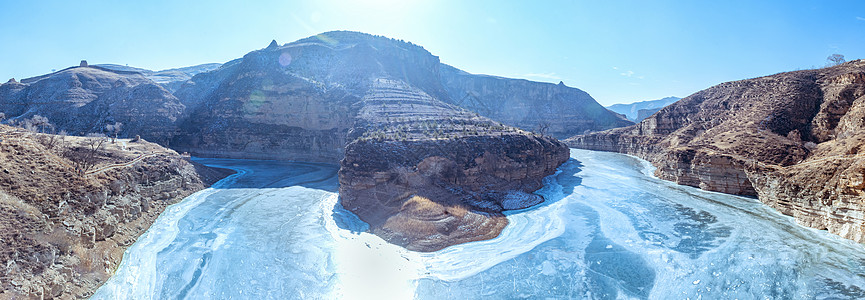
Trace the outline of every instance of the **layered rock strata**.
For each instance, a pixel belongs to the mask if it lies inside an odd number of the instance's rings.
[[[502,211],[530,207],[543,201],[543,197],[531,193],[542,187],[542,178],[554,173],[557,167],[568,159],[570,153],[563,144],[552,138],[534,135],[506,126],[437,100],[419,90],[395,80],[377,80],[362,101],[363,105],[358,118],[362,125],[353,132],[359,137],[347,146],[339,173],[341,204],[370,225],[371,231],[392,243],[417,251],[434,251],[455,244],[496,237],[508,222]]]
[[[726,193],[756,196],[763,202],[796,219],[801,224],[821,229],[861,242],[865,241],[865,211],[863,185],[865,154],[865,73],[865,61],[859,60],[828,68],[784,73],[758,78],[726,83],[698,92],[675,103],[633,126],[569,138],[566,142],[572,147],[632,154],[647,159],[658,167],[655,175],[678,183]]]
[[[40,134],[0,125],[0,246],[0,298],[29,298],[34,299],[67,298],[86,298],[112,274],[120,262],[124,252],[155,220],[167,206],[227,175],[225,170],[215,170],[187,161],[175,152],[145,141],[112,144],[106,141],[93,156],[94,167],[84,174],[75,167],[81,157],[75,154],[89,154],[95,138],[67,137]],[[142,155],[146,155],[143,159],[136,161]]]

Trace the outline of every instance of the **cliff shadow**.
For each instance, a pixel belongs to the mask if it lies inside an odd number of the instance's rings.
[[[572,194],[577,186],[582,185],[582,178],[576,175],[582,171],[583,164],[579,161],[571,157],[567,161],[558,167],[559,172],[548,176],[543,179],[544,186],[539,190],[534,193],[543,196],[544,202],[538,204],[524,209],[507,211],[505,213],[506,215],[515,214],[540,208],[557,202]]]
[[[227,159],[219,158],[193,158],[193,161],[210,167],[234,170],[237,174],[232,177],[228,177],[223,181],[213,185],[212,188],[218,189],[281,188],[296,186],[336,193],[338,189],[338,182],[337,173],[340,167],[333,164],[267,160]]]
[[[332,217],[334,221],[338,228],[349,231],[354,234],[359,234],[363,232],[367,232],[370,228],[369,224],[361,220],[357,215],[346,209],[342,206],[341,198],[336,201],[332,210]]]
[[[559,200],[564,197],[573,193],[574,189],[582,184],[582,178],[575,175],[582,171],[583,166],[581,162],[573,158],[570,158],[558,168],[562,172],[550,176],[561,186],[561,193]]]

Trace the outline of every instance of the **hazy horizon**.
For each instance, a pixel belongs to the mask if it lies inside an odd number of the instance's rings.
[[[84,58],[91,64],[111,63],[154,70],[169,69],[207,63],[223,63],[265,46],[274,38],[281,44],[331,30],[352,30],[404,40],[423,46],[443,62],[468,72],[565,84],[586,91],[604,106],[676,96],[681,98],[718,83],[768,75],[786,71],[824,66],[827,56],[837,52],[852,60],[865,57],[865,3],[850,1],[830,3],[799,1],[732,1],[720,3],[630,2],[618,5],[577,1],[557,1],[550,3],[455,2],[374,0],[366,1],[319,1],[312,3],[292,3],[273,1],[237,4],[226,1],[119,3],[97,1],[67,2],[8,2],[0,13],[0,40],[7,46],[0,49],[0,80],[37,76],[74,65]]]

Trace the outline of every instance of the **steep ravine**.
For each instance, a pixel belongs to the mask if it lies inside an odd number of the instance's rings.
[[[865,190],[865,148],[865,61],[859,60],[823,69],[798,71],[721,84],[696,93],[664,108],[656,114],[633,126],[573,137],[566,140],[566,144],[576,148],[627,153],[647,159],[657,167],[656,175],[663,179],[708,190],[734,194],[756,196],[763,202],[796,219],[800,224],[828,231],[859,242],[865,242]]]

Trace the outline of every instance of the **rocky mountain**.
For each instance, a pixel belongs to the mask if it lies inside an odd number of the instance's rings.
[[[507,222],[501,211],[521,206],[516,199],[533,204],[543,200],[529,193],[540,188],[540,180],[567,159],[567,148],[556,140],[533,135],[501,124],[441,100],[449,97],[439,74],[439,60],[421,47],[405,42],[353,32],[331,32],[279,46],[275,41],[267,47],[225,64],[218,70],[197,75],[175,93],[187,108],[188,116],[180,126],[180,132],[171,143],[172,147],[198,155],[211,156],[335,162],[342,159],[340,174],[340,193],[343,205],[371,225],[371,230],[389,241],[415,250],[430,251],[458,243],[495,237]],[[491,170],[493,161],[502,162],[502,167],[522,171],[519,175],[500,173],[480,179],[477,171]],[[458,216],[427,214],[445,211],[459,212]],[[423,212],[406,203],[423,202]],[[521,141],[520,146],[506,146],[506,140]]]
[[[865,241],[865,207],[861,201],[865,196],[865,121],[865,60],[858,60],[823,69],[798,71],[721,84],[696,93],[662,109],[656,114],[633,126],[569,138],[566,142],[572,147],[634,154],[648,160],[657,167],[656,176],[678,183],[726,193],[757,196],[761,201],[793,217],[801,224],[821,229],[861,242]]]
[[[106,125],[122,122],[120,136],[140,135],[149,140],[165,144],[174,133],[174,124],[185,108],[177,98],[161,86],[137,72],[112,70],[94,66],[88,66],[82,61],[82,66],[69,68],[46,75],[24,79],[19,82],[12,80],[0,86],[0,112],[4,113],[8,122],[22,122],[36,115],[46,117],[56,131],[63,130],[73,135],[84,135],[90,133],[106,133]]]
[[[138,72],[147,78],[161,85],[170,91],[174,92],[184,83],[197,74],[207,72],[218,69],[223,64],[215,63],[211,63],[205,64],[157,71],[114,64],[97,64],[96,66],[108,69],[120,71]]]
[[[616,104],[606,107],[608,109],[617,113],[625,115],[630,121],[639,122],[663,108],[681,99],[677,97],[666,97],[661,99],[636,102],[628,104]]]
[[[167,206],[227,175],[226,171],[208,168],[189,161],[175,152],[145,141],[121,140],[113,144],[105,138],[87,138],[40,134],[0,124],[0,246],[0,298],[13,299],[86,298],[111,275],[121,260],[124,250],[143,234]],[[84,160],[90,163],[85,172],[82,166]]]
[[[441,63],[441,78],[450,100],[444,100],[494,120],[529,131],[541,132],[562,139],[578,134],[626,126],[634,124],[605,109],[587,93],[578,89],[565,86],[562,82],[555,84],[485,75],[471,74]]]
[[[539,188],[542,178],[555,172],[556,167],[568,159],[567,147],[548,135],[561,136],[631,124],[597,104],[587,93],[567,86],[469,74],[442,64],[437,57],[413,43],[355,32],[337,31],[314,36],[283,45],[275,43],[205,72],[212,65],[177,71],[186,75],[200,71],[175,90],[161,86],[157,72],[120,66],[78,66],[43,76],[0,85],[0,109],[13,123],[38,115],[46,117],[56,128],[76,135],[104,131],[105,125],[123,122],[121,136],[137,135],[195,156],[333,162],[342,161],[340,174],[342,203],[372,225],[372,231],[393,242],[415,250],[430,251],[457,243],[495,237],[507,221],[500,212],[535,204],[543,199],[530,193]],[[431,211],[418,211],[404,203],[420,201]],[[423,215],[442,209],[450,211],[444,215]],[[412,231],[414,221],[426,231]],[[534,134],[510,126],[515,126],[538,132]],[[451,212],[460,212],[455,220]],[[184,76],[164,75],[176,79]]]

